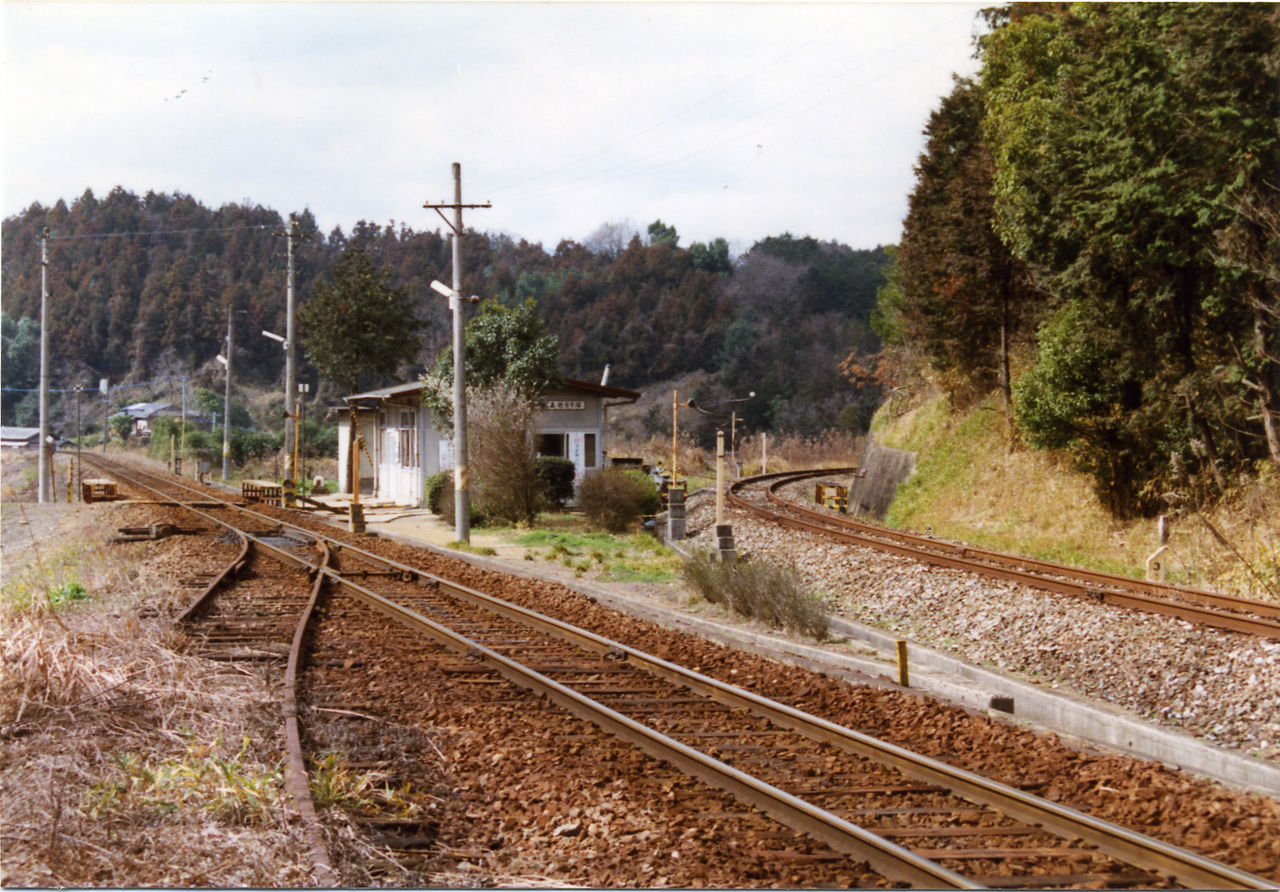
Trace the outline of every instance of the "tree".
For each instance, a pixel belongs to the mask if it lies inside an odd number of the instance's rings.
[[[925,353],[940,384],[955,401],[966,402],[999,386],[1011,408],[1010,345],[1032,294],[1023,262],[1014,258],[995,232],[991,191],[993,160],[980,131],[985,108],[979,86],[962,78],[931,117],[925,131],[928,143],[916,167],[916,179],[897,256],[893,288],[881,291],[880,325],[892,318],[891,327]]]
[[[732,263],[730,259],[727,241],[721,236],[709,243],[695,242],[689,247],[694,268],[708,272],[726,275],[732,273]]]
[[[33,388],[39,384],[39,323],[37,319],[25,316],[16,320],[0,312],[0,360],[3,364],[3,380],[6,388],[14,388],[3,393],[3,417],[6,423],[15,423],[17,408],[22,399],[21,389]]]
[[[657,219],[647,227],[647,232],[650,245],[665,245],[673,249],[678,247],[678,234],[676,228],[668,225]]]
[[[487,517],[494,517],[512,524],[532,522],[538,510],[542,483],[539,477],[532,442],[533,420],[538,410],[536,402],[516,388],[499,380],[483,388],[468,390],[468,422],[472,436],[469,457],[475,477],[475,499],[477,511]]]
[[[1265,454],[1277,396],[1262,383],[1275,380],[1274,327],[1252,310],[1250,294],[1269,300],[1263,281],[1221,262],[1214,250],[1223,234],[1249,232],[1240,208],[1273,201],[1280,95],[1275,82],[1280,26],[1273,7],[1249,4],[1084,4],[1012,17],[982,41],[985,132],[993,152],[996,229],[1049,295],[1056,318],[1042,332],[1057,332],[1067,317],[1092,320],[1085,337],[1105,334],[1112,347],[1111,386],[1100,389],[1071,376],[1042,375],[1038,388],[1049,402],[1075,404],[1080,386],[1111,401],[1091,410],[1119,424],[1122,446],[1099,439],[1074,441],[1073,454],[1087,465],[1133,471],[1134,480],[1099,481],[1127,500],[1122,511],[1155,511],[1164,489],[1210,480],[1220,491],[1228,471]],[[1118,464],[1090,454],[1145,442],[1150,461]],[[1032,426],[1044,413],[1021,413]]]
[[[389,270],[375,266],[365,250],[356,246],[348,246],[329,280],[316,283],[310,299],[298,312],[303,344],[308,357],[325,375],[353,394],[358,391],[362,376],[389,376],[417,355],[419,344],[416,334],[423,325],[416,319],[406,288],[391,286]],[[348,442],[348,455],[356,456],[356,426],[353,407]]]
[[[467,322],[465,332],[466,386],[481,389],[502,385],[531,401],[560,379],[558,338],[548,333],[537,311],[537,305],[531,298],[513,308],[491,299],[482,302],[478,314]],[[452,425],[452,407],[453,357],[451,348],[446,348],[438,356],[423,399],[439,420],[446,425]]]
[[[325,376],[341,385],[350,393],[358,392],[362,376],[385,378],[416,356],[419,344],[417,333],[422,327],[405,288],[392,286],[389,271],[375,265],[363,248],[349,247],[327,281],[321,281],[314,286],[311,297],[298,312],[303,344],[308,358]]]

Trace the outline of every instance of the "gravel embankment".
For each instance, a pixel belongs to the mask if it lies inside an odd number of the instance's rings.
[[[738,553],[762,555],[793,563],[814,591],[821,593],[833,613],[900,634],[922,644],[1049,686],[1120,706],[1146,719],[1246,753],[1280,763],[1280,642],[1196,627],[1184,621],[1093,603],[962,572],[937,568],[871,549],[837,544],[753,520],[741,513],[729,511]],[[687,543],[697,550],[714,548],[711,507],[702,503],[690,509],[689,528],[700,532]]]

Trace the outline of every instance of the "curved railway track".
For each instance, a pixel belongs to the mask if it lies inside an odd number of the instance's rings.
[[[1181,586],[1126,577],[992,551],[936,538],[892,529],[841,515],[829,509],[805,506],[780,494],[781,489],[796,482],[820,477],[847,478],[857,469],[851,467],[796,472],[781,472],[736,480],[729,488],[727,502],[742,511],[792,529],[826,536],[847,543],[873,548],[947,568],[963,570],[1048,591],[1160,614],[1216,628],[1280,640],[1280,606]]]
[[[306,619],[324,589],[349,596],[330,602],[344,604],[344,635],[377,615],[393,622],[397,635],[415,634],[439,678],[508,681],[820,842],[816,858],[854,857],[891,880],[932,888],[1106,885],[1207,888],[1272,888],[1268,881],[1085,814],[892,745],[410,565],[223,500],[220,509],[192,509],[292,568],[291,573],[313,578],[310,598],[281,594],[278,611],[256,599],[246,608],[234,598],[209,600],[229,583],[213,580],[189,616],[222,615],[213,626],[227,633],[218,646],[265,653],[277,652],[282,637],[290,640],[287,674],[295,685],[308,635]],[[95,464],[127,484],[178,502],[210,499],[209,492],[94,458]],[[391,633],[365,631],[367,643]],[[243,565],[245,550],[228,566]],[[299,710],[285,707],[292,722]],[[293,726],[292,739],[306,734]]]

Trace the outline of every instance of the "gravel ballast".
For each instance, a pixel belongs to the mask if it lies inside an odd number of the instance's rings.
[[[730,509],[726,519],[732,524],[737,552],[792,563],[834,614],[876,627],[978,664],[1002,670],[1028,681],[1120,707],[1147,721],[1280,764],[1280,643],[1192,625],[1183,621],[1094,603],[955,570],[942,569],[872,549],[835,543],[753,519]],[[700,504],[690,509],[689,529],[699,531],[686,544],[695,549],[715,548],[711,506]]]

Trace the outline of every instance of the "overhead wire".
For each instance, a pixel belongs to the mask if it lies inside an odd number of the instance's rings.
[[[604,144],[594,152],[577,158],[537,175],[498,188],[494,194],[506,195],[520,190],[531,184],[572,167],[576,167],[607,153],[617,146],[626,144],[654,131],[723,95],[735,87],[775,67],[802,50],[822,40],[830,38],[835,31],[842,29],[862,13],[860,8],[857,14],[845,18],[818,34],[791,47],[770,61],[746,72],[718,89],[696,101],[639,130]]]
[[[652,172],[690,158],[708,149],[779,125],[877,81],[929,55],[935,50],[931,47],[876,72],[837,92],[826,89],[829,84],[851,77],[884,59],[898,56],[904,49],[969,17],[967,9],[963,16],[950,17],[927,29],[913,34],[911,38],[888,47],[873,57],[861,60],[857,64],[817,81],[798,87],[786,96],[760,108],[743,118],[718,126],[712,125],[702,133],[684,138],[641,155],[534,190],[533,194],[552,194],[577,185],[607,177],[611,179],[628,178]],[[821,90],[825,94],[774,120],[754,123],[757,119],[793,104]],[[821,37],[812,39],[789,51],[785,56],[816,41]],[[753,72],[734,81],[734,85],[754,76]],[[713,97],[708,97],[687,108],[697,107]],[[665,119],[670,120],[680,115],[683,110]],[[655,130],[659,125],[654,125],[641,132]],[[673,152],[678,154],[661,160],[663,156]],[[762,70],[782,60],[778,58]],[[727,86],[712,96],[725,92]],[[538,177],[525,182],[530,184]]]
[[[88,239],[123,237],[155,236],[212,232],[244,231],[282,228],[281,224],[254,224],[254,225],[223,227],[201,227],[185,229],[142,231],[58,235],[51,233],[48,237],[50,241],[80,240]]]

